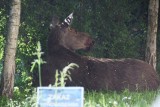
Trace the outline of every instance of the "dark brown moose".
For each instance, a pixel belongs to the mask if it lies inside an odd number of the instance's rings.
[[[140,60],[127,58],[128,59],[118,59],[98,58],[94,58],[85,56],[81,56],[75,53],[74,50],[83,49],[87,49],[93,46],[93,41],[89,35],[89,34],[83,32],[79,32],[74,29],[70,28],[69,25],[71,23],[65,23],[67,22],[60,23],[54,19],[51,24],[51,29],[50,34],[48,38],[48,52],[46,60],[48,62],[42,66],[42,85],[47,86],[50,84],[54,84],[55,80],[55,71],[57,70],[61,70],[70,63],[75,63],[79,65],[79,68],[75,68],[75,69],[71,71],[71,75],[72,81],[68,80],[66,85],[69,86],[82,86],[86,89],[99,91],[97,90],[107,90],[120,91],[126,89],[130,89],[128,90],[133,91],[156,90],[159,86],[159,80],[158,76],[156,72],[150,65],[145,62]]]

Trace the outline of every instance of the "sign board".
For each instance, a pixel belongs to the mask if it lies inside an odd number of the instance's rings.
[[[84,93],[84,88],[82,87],[38,87],[37,90],[37,107],[83,107]]]

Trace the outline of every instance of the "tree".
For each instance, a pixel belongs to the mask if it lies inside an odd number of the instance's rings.
[[[147,40],[147,44],[145,57],[145,61],[149,63],[151,65],[152,65],[155,70],[156,70],[156,41],[157,35],[158,19],[158,12],[159,4],[159,0],[150,0],[149,4],[148,15],[148,29]]]
[[[21,3],[21,1],[19,0],[12,0],[12,3],[10,13],[8,27],[7,39],[5,47],[4,64],[3,68],[2,81],[1,94],[9,98],[11,98],[13,95],[14,82],[15,66],[15,58],[17,46],[17,40],[19,31],[20,19]]]

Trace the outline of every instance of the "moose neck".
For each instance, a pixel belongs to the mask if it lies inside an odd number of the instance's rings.
[[[58,45],[51,48],[53,49],[51,50],[47,53],[51,56],[67,56],[70,57],[68,56],[73,57],[77,58],[81,56],[72,51],[68,49],[67,49],[64,47],[60,45]]]

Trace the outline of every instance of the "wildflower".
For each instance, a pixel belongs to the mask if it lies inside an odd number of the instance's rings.
[[[117,101],[113,101],[113,105],[118,105]]]
[[[125,97],[121,99],[123,100],[121,101],[131,100],[131,97]]]

